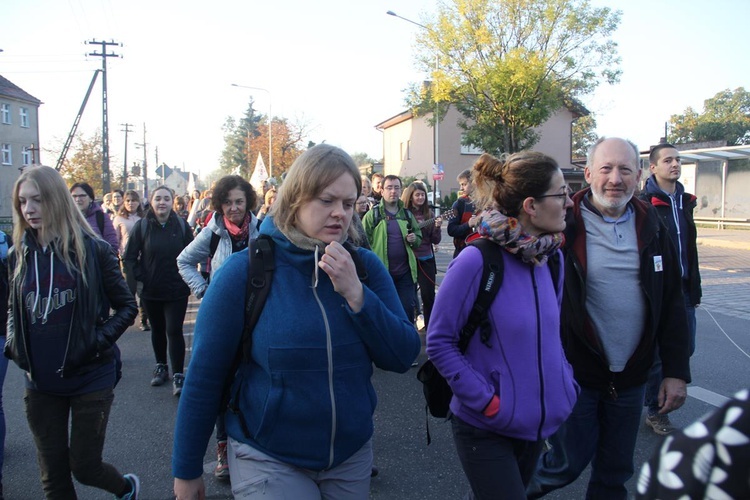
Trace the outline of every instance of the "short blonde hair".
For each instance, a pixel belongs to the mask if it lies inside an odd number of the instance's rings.
[[[361,179],[359,171],[351,157],[344,151],[337,147],[325,144],[320,144],[309,149],[296,159],[288,171],[286,178],[271,209],[271,214],[277,227],[284,233],[297,225],[297,214],[300,207],[317,196],[328,186],[341,176],[347,174],[354,179],[356,190],[355,197],[361,193]],[[351,223],[348,229],[348,235],[353,238],[358,238],[356,230]]]

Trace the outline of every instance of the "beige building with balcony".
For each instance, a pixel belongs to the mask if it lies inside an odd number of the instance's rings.
[[[383,156],[384,162],[383,173],[407,177],[413,176],[425,180],[434,187],[433,173],[435,136],[434,129],[428,122],[433,115],[415,116],[408,110],[375,125],[383,134]],[[563,108],[554,114],[541,126],[536,129],[541,137],[533,149],[551,156],[558,162],[572,188],[579,189],[583,181],[583,171],[571,162],[571,133],[574,120],[588,113],[582,106],[578,109]],[[471,167],[483,151],[460,145],[463,131],[458,125],[461,115],[452,105],[438,127],[439,163],[443,165],[444,180],[439,181],[439,192],[443,197],[458,189],[457,176],[460,172]]]
[[[20,169],[24,166],[39,162],[39,141],[38,110],[42,102],[26,92],[5,78],[0,75],[0,219],[10,218],[12,214],[12,202],[11,198],[13,185],[20,174]]]

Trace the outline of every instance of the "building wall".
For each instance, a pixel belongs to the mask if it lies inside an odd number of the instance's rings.
[[[428,121],[431,116],[408,119],[383,130],[384,152],[384,172],[393,175],[423,177],[434,187],[432,169],[434,154],[434,139],[433,130]],[[441,196],[445,196],[458,189],[457,176],[461,171],[471,168],[481,153],[461,146],[463,131],[458,125],[461,114],[452,106],[439,125],[439,163],[442,164],[445,176],[438,186]],[[552,156],[564,170],[572,167],[570,159],[572,113],[566,109],[561,109],[539,128],[540,139],[533,149]],[[401,159],[401,147],[410,140],[410,159]]]
[[[10,104],[11,124],[5,124],[0,121],[0,144],[11,144],[11,165],[0,164],[0,218],[9,218],[12,214],[12,190],[16,180],[20,174],[20,168],[24,165],[22,159],[22,153],[25,147],[30,147],[32,144],[39,149],[38,114],[38,105],[0,95],[0,103]],[[28,109],[29,127],[21,127],[20,107]],[[32,153],[39,163],[39,150]]]

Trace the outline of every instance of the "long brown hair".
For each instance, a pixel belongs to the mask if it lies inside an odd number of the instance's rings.
[[[81,273],[85,284],[88,280],[84,272],[86,259],[84,235],[94,238],[98,238],[76,205],[63,179],[55,169],[45,166],[34,166],[25,168],[14,185],[12,199],[14,228],[13,233],[13,241],[18,243],[19,249],[25,233],[30,227],[23,215],[19,198],[19,191],[22,184],[27,183],[33,184],[39,192],[42,209],[42,225],[38,232],[40,240],[50,243],[53,250],[71,272],[76,271]],[[18,253],[16,260],[12,280],[22,280],[25,272],[25,259]]]
[[[424,219],[428,219],[432,217],[432,210],[430,209],[427,197],[428,192],[425,184],[421,181],[414,181],[406,188],[402,194],[401,199],[404,204],[405,208],[410,210],[417,215],[421,215]],[[425,202],[422,206],[418,208],[414,206],[412,198],[413,193],[418,190],[425,192]]]

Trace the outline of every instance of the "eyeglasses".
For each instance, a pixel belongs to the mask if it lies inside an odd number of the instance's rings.
[[[563,204],[571,194],[571,191],[569,187],[565,186],[564,191],[563,193],[551,194],[547,194],[534,197],[538,199],[545,198],[559,198],[563,200]]]

